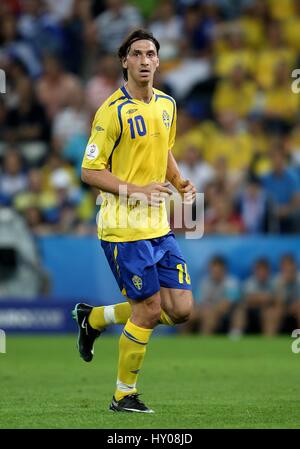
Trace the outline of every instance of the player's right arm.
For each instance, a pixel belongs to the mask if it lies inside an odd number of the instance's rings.
[[[145,196],[149,203],[154,206],[158,206],[163,201],[163,197],[172,194],[172,191],[167,187],[165,183],[151,183],[144,186],[140,186],[124,181],[120,179],[109,171],[109,161],[116,144],[121,136],[121,130],[116,110],[105,103],[97,112],[92,126],[92,130],[85,153],[82,164],[82,168],[81,175],[82,181],[91,186],[99,189],[103,191],[118,195],[122,192],[126,192],[126,196],[133,196],[139,200],[141,194]]]

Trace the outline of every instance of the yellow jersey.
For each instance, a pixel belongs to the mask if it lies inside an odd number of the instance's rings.
[[[164,182],[166,178],[168,152],[174,145],[176,130],[176,104],[173,98],[154,88],[151,101],[147,103],[131,98],[124,85],[111,95],[97,111],[92,126],[91,134],[86,148],[82,164],[83,168],[98,170],[107,169],[121,180],[130,183],[141,186],[154,182]],[[170,231],[166,208],[163,202],[159,208],[151,207],[142,201],[131,200],[122,196],[110,194],[101,190],[102,202],[98,219],[98,235],[100,239],[113,242],[121,242],[141,240],[163,236]]]

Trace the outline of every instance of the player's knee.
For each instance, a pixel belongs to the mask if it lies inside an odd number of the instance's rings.
[[[153,325],[157,324],[160,318],[161,312],[161,304],[160,297],[158,294],[154,299],[150,301],[145,304],[146,312],[145,314],[150,321],[153,322]]]
[[[174,312],[172,319],[172,321],[176,324],[178,324],[186,322],[190,319],[192,310],[187,308],[183,308]]]
[[[185,298],[185,301],[183,301],[173,310],[171,318],[174,323],[177,324],[183,323],[189,320],[192,314],[193,310],[193,302],[192,298]]]
[[[150,298],[146,300],[139,302],[139,304],[133,306],[133,318],[141,325],[147,328],[152,328],[156,326],[160,318],[161,312],[161,301],[159,293],[154,295]]]

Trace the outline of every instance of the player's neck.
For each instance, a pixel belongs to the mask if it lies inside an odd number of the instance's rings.
[[[125,87],[130,96],[134,99],[135,99],[148,103],[150,102],[153,95],[153,89],[152,84],[148,84],[144,86],[140,86],[129,80],[125,85]]]

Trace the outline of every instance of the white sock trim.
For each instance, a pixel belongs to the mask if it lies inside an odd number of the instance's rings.
[[[129,392],[136,389],[136,384],[130,385],[122,383],[120,380],[117,380],[116,387],[117,385],[117,390],[121,392]]]
[[[108,306],[104,306],[104,319],[107,325],[108,324],[114,324],[116,321],[115,316],[114,305],[110,305]]]

